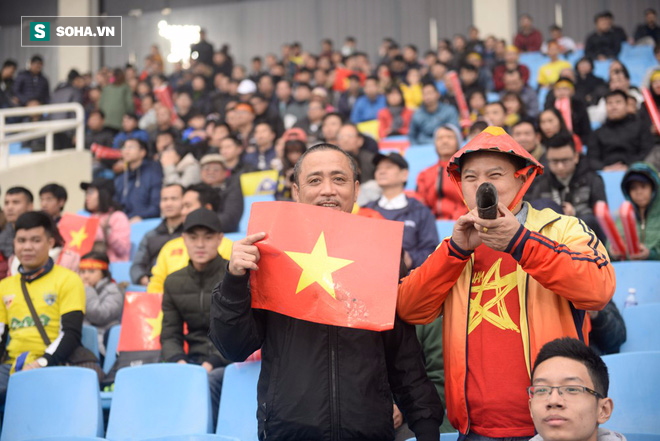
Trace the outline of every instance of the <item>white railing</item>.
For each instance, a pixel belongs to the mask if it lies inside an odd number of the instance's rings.
[[[85,124],[84,109],[79,103],[65,103],[61,104],[53,104],[30,107],[24,107],[0,109],[0,169],[9,167],[10,144],[45,137],[46,141],[45,146],[46,155],[51,155],[54,149],[54,134],[75,129],[75,151],[84,151],[84,128]],[[42,114],[66,113],[67,112],[74,112],[76,117],[54,120],[49,120],[30,122],[9,123],[7,119],[11,117],[21,117]]]

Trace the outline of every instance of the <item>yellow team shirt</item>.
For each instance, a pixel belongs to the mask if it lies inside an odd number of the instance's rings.
[[[559,78],[561,71],[565,69],[572,69],[572,65],[568,61],[562,60],[558,60],[553,62],[550,62],[540,67],[538,75],[538,84],[544,87],[553,85]]]
[[[152,276],[147,287],[147,293],[163,293],[165,280],[168,275],[187,266],[189,261],[189,256],[182,236],[167,242],[162,248],[158,255],[156,263],[152,269]],[[233,242],[224,236],[218,250],[219,255],[228,261],[230,259]]]
[[[74,311],[85,311],[86,298],[83,282],[77,274],[61,266],[55,265],[49,273],[25,284],[35,309],[42,323],[51,342],[55,341],[60,333],[60,319],[62,315]],[[9,332],[10,340],[7,346],[8,359],[7,363],[14,365],[18,356],[25,352],[29,352],[25,362],[25,366],[43,355],[47,349],[33,320],[21,289],[20,273],[0,281],[0,295],[2,302],[0,309],[0,323],[5,324],[5,332]]]
[[[412,85],[402,84],[401,88],[404,99],[404,103],[405,107],[413,110],[418,108],[422,103],[423,99],[422,92],[422,84],[416,84]]]

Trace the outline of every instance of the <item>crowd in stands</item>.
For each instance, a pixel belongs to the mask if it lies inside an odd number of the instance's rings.
[[[222,368],[231,362],[208,339],[213,286],[225,278],[233,244],[225,234],[238,232],[245,205],[241,175],[270,169],[277,174],[273,197],[284,202],[294,200],[295,165],[310,147],[320,142],[336,145],[356,163],[360,185],[356,213],[403,222],[402,277],[424,264],[440,243],[450,248],[445,259],[469,259],[467,243],[445,242],[436,229],[436,220],[455,221],[469,213],[451,157],[489,126],[502,127],[544,171],[528,188],[521,211],[545,208],[580,219],[604,244],[608,241],[594,210],[597,202],[607,200],[602,172],[623,171],[621,189],[633,206],[641,243],[639,253],[623,257],[609,249],[611,259],[660,260],[660,176],[660,135],[640,89],[648,88],[655,105],[660,107],[660,66],[643,72],[643,83],[632,85],[630,68],[617,59],[623,44],[655,45],[654,54],[660,64],[660,30],[655,11],[650,8],[630,39],[609,11],[597,14],[583,45],[562,34],[561,27],[553,25],[544,37],[528,14],[520,17],[520,28],[511,43],[489,36],[482,40],[476,27],[421,54],[416,46],[384,39],[374,60],[349,36],[339,49],[327,38],[318,49],[309,43],[282,44],[281,53],[254,55],[248,67],[235,62],[229,46],[215,48],[202,30],[199,43],[192,46],[191,64],[179,62],[167,67],[155,45],[141,67],[133,64],[81,74],[74,69],[54,90],[42,72],[43,59],[35,54],[26,70],[18,72],[16,61],[5,60],[0,75],[0,108],[70,102],[80,103],[86,111],[85,147],[93,153],[93,180],[82,177],[79,190],[51,183],[40,190],[40,211],[34,211],[34,195],[19,182],[4,191],[0,220],[0,314],[2,350],[8,363],[0,366],[0,401],[4,396],[10,372],[65,363],[79,343],[82,323],[97,326],[102,355],[109,328],[121,321],[124,289],[108,270],[112,262],[131,262],[129,283],[163,295],[162,361],[199,364],[209,371],[215,416],[222,382]],[[570,357],[571,378],[583,379],[581,392],[597,396],[605,414],[612,413],[599,359],[586,348],[567,348],[572,342],[558,341],[542,349],[533,367],[530,406],[539,435],[544,437],[543,413],[537,397],[553,396],[553,389],[535,383],[535,375],[561,375],[562,370],[550,369],[552,357]],[[57,227],[66,206],[71,191],[85,191],[85,215],[99,219],[93,251],[81,257],[67,250]],[[594,311],[583,301],[591,321],[591,347],[600,354],[615,353],[625,338],[625,328],[617,307],[608,299]],[[442,341],[424,342],[424,333],[439,335],[443,320],[414,310],[423,300],[412,291],[398,310],[404,322],[425,324],[416,329],[427,357],[442,357]],[[438,157],[426,157],[426,168],[414,175],[406,155],[378,147],[387,138],[404,143],[409,150],[431,147]],[[51,315],[43,325],[52,344],[42,342],[23,297],[20,280],[27,280],[38,312]],[[130,233],[133,224],[161,217],[159,226],[145,234],[132,256]],[[540,51],[550,59],[534,71],[520,61],[520,54]],[[427,367],[445,405],[444,389],[444,369],[427,361]],[[55,137],[57,150],[73,146],[73,132]],[[611,59],[607,78],[597,77],[594,62]],[[46,149],[42,140],[23,144],[34,152]],[[405,429],[399,410],[394,405],[394,422]],[[572,64],[566,58],[583,48],[585,53]],[[569,306],[555,305],[559,314],[570,314]],[[544,291],[543,283],[532,279],[535,289]],[[396,439],[413,435],[401,429]],[[579,392],[559,388],[558,395]],[[486,383],[486,375],[469,381]],[[48,115],[34,118],[60,118],[66,115]],[[504,432],[476,427],[490,434]],[[455,71],[461,91],[451,78]],[[460,109],[463,96],[468,109]],[[446,421],[443,430],[453,431]]]

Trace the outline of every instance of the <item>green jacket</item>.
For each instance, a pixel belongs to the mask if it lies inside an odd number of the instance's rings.
[[[111,84],[103,88],[100,99],[99,107],[103,112],[105,116],[105,126],[111,128],[122,131],[122,120],[125,113],[134,113],[134,106],[132,92],[128,84],[125,83],[119,86]]]
[[[230,363],[220,355],[208,336],[210,321],[211,297],[212,290],[216,284],[223,280],[228,262],[218,255],[214,260],[209,263],[203,271],[199,272],[195,270],[190,261],[186,267],[171,274],[165,279],[162,306],[163,316],[161,338],[161,360],[168,362],[175,362],[182,360],[198,364],[206,361],[212,364],[214,368],[225,366]],[[184,340],[188,345],[188,355],[184,351]],[[184,323],[187,324],[188,334],[184,336]]]
[[[637,231],[640,242],[644,244],[650,251],[649,260],[660,260],[660,201],[657,196],[660,185],[660,178],[656,169],[651,164],[640,162],[632,164],[622,179],[621,188],[625,198],[633,204],[637,225]],[[643,218],[640,214],[639,207],[631,200],[628,188],[628,180],[632,174],[642,175],[651,180],[653,186],[653,190],[651,202]],[[620,220],[617,220],[617,226],[622,238],[624,238],[622,225]]]
[[[429,378],[433,383],[441,399],[443,407],[446,411],[445,392],[445,383],[444,364],[442,344],[442,315],[431,323],[424,325],[416,325],[416,332],[424,353],[426,370]],[[451,424],[446,415],[440,428],[441,433],[447,433],[456,432],[456,430]]]

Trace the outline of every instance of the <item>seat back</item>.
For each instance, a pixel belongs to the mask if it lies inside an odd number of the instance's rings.
[[[614,262],[613,266],[615,270],[616,282],[616,288],[613,300],[619,309],[623,311],[628,292],[630,288],[635,288],[637,301],[641,305],[660,302],[660,292],[657,290],[660,285],[660,261],[631,261],[629,262]]]
[[[145,219],[139,222],[131,224],[130,230],[131,254],[130,252],[131,259],[133,258],[141,241],[146,233],[154,229],[162,222],[162,218],[152,218],[148,219]]]
[[[96,327],[89,325],[83,325],[82,330],[82,336],[81,341],[83,346],[88,349],[100,360],[99,344],[98,335],[98,331]]]
[[[258,441],[258,433],[256,413],[258,405],[257,398],[257,385],[261,367],[261,362],[248,362],[244,363],[234,363],[225,368],[222,391],[220,401],[216,434],[237,438],[243,441]]]
[[[449,237],[453,234],[453,230],[455,221],[445,220],[436,220],[436,227],[440,241],[444,240],[444,238]]]
[[[114,325],[109,331],[107,343],[106,348],[106,352],[103,365],[103,369],[106,374],[110,371],[116,360],[117,356],[117,350],[121,328],[121,325]]]
[[[657,398],[660,393],[660,352],[651,352],[623,353],[604,356],[603,358],[609,370],[610,382],[609,397],[614,401],[614,409],[611,419],[602,426],[623,433],[637,433],[660,434],[660,425],[657,420],[660,413],[660,405]]]
[[[118,283],[125,282],[131,283],[130,272],[130,268],[132,264],[129,260],[129,262],[110,262],[109,269],[113,279]]]
[[[96,372],[91,369],[76,367],[50,367],[15,373],[9,379],[1,439],[5,441],[18,441],[51,436],[56,432],[59,436],[76,437],[94,437],[103,435],[103,422],[99,391],[99,381]]]
[[[106,437],[109,440],[121,440],[210,433],[212,426],[208,373],[201,366],[171,363],[159,363],[121,369],[117,373]]]
[[[654,304],[645,304],[627,308],[623,310],[622,314],[626,327],[627,340],[621,347],[621,352],[660,351],[660,333],[655,331],[655,321],[660,315],[660,303]]]
[[[621,205],[625,200],[625,198],[621,189],[621,183],[625,172],[621,171],[598,171],[599,175],[603,178],[608,205],[610,213],[615,220],[619,217],[618,212]]]
[[[437,154],[433,145],[416,145],[408,148],[405,153],[405,158],[409,165],[409,175],[406,186],[406,190],[416,190],[417,182],[417,175],[425,169],[435,164],[438,160]]]
[[[251,206],[253,202],[274,201],[274,195],[253,195],[251,196],[244,196],[244,210],[241,218],[239,224],[239,232],[247,232],[248,223],[251,210]]]

